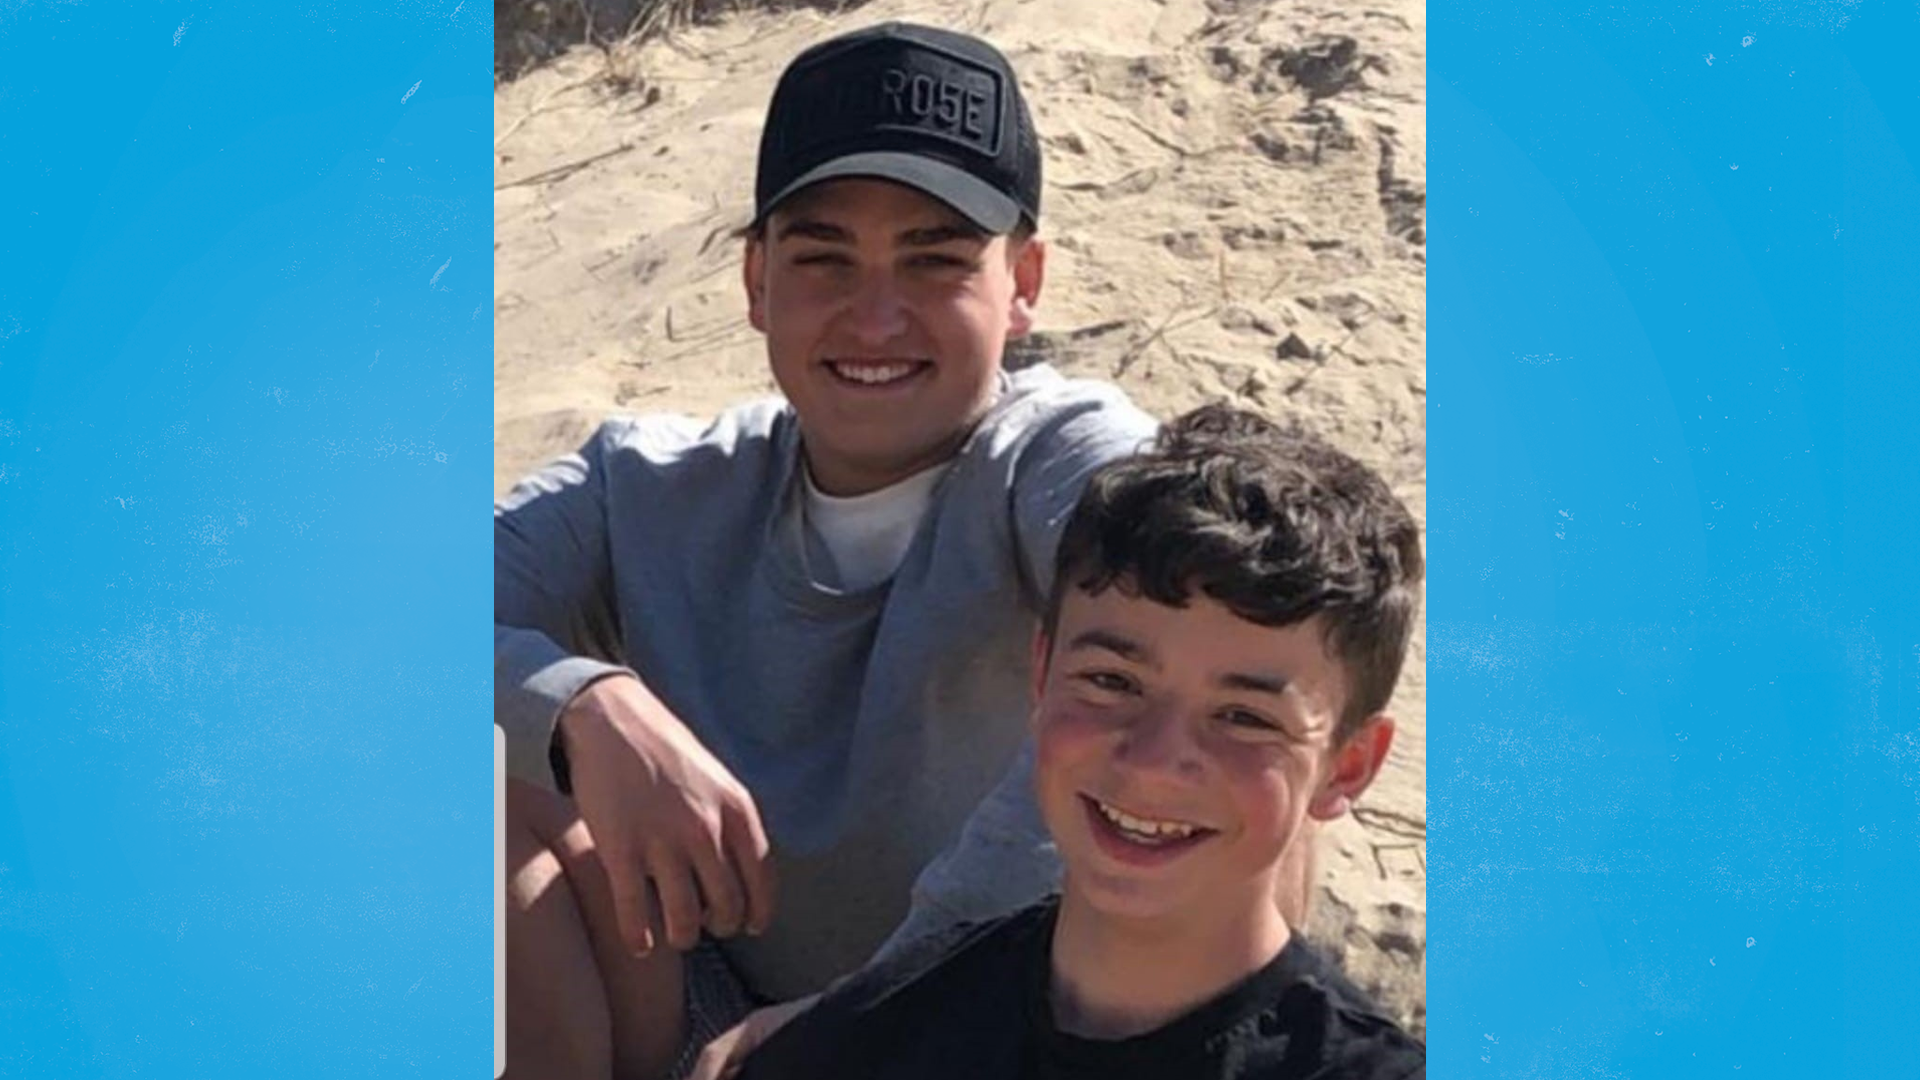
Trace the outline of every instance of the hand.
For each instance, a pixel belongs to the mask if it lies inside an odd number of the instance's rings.
[[[717,938],[764,931],[773,913],[774,885],[767,836],[750,793],[639,680],[623,674],[594,681],[571,701],[558,720],[569,759],[575,801],[597,848],[609,880],[621,936],[628,949],[643,956],[657,945],[653,927],[663,924],[667,944],[683,952],[696,944],[702,928]]]
[[[713,1039],[701,1052],[688,1080],[727,1080],[737,1073],[748,1056],[784,1025],[816,1003],[818,994],[793,1001],[765,1007],[754,1011],[738,1024]]]

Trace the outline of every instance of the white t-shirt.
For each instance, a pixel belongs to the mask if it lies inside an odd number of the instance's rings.
[[[803,515],[816,544],[808,543],[808,571],[818,582],[848,592],[861,592],[891,577],[900,566],[930,503],[935,488],[951,466],[943,462],[877,491],[850,497],[836,497],[822,492],[812,480],[809,469],[801,469],[804,480]]]

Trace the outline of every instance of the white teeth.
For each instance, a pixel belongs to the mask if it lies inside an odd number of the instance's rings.
[[[891,382],[904,377],[914,371],[916,365],[909,363],[864,364],[832,363],[832,367],[836,374],[850,380],[870,385],[877,385]]]
[[[1198,827],[1187,823],[1153,820],[1138,818],[1096,799],[1095,804],[1102,815],[1125,832],[1147,841],[1161,842],[1186,838],[1198,831]]]

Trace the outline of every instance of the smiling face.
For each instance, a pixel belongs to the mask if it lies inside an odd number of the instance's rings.
[[[1065,864],[1069,898],[1105,916],[1151,923],[1232,922],[1279,919],[1274,901],[1282,855],[1310,834],[1306,821],[1337,818],[1374,777],[1392,740],[1392,720],[1373,716],[1337,748],[1330,743],[1347,692],[1344,676],[1323,645],[1319,619],[1277,629],[1252,623],[1199,593],[1183,609],[1162,605],[1115,586],[1095,595],[1071,589],[1064,598],[1053,640],[1035,639],[1037,782],[1039,804]]]
[[[824,182],[791,198],[769,216],[763,236],[749,241],[744,272],[751,323],[765,334],[774,377],[798,414],[812,479],[829,494],[848,495],[874,491],[952,456],[994,398],[1005,343],[1027,331],[1043,277],[1044,249],[1040,242],[988,235],[940,201],[904,186],[878,180],[846,179]]]

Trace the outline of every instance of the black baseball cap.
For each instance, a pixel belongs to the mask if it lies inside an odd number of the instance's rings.
[[[760,143],[753,226],[757,229],[780,202],[811,184],[839,177],[873,177],[902,183],[936,197],[992,234],[1011,232],[1022,217],[1037,224],[1041,189],[1041,155],[1029,112],[1006,57],[983,40],[937,28],[890,22],[851,33],[808,48],[788,66],[775,89]]]

